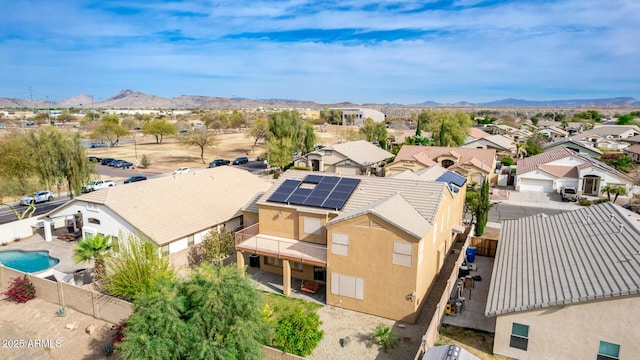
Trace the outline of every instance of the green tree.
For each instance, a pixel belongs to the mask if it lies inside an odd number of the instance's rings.
[[[181,144],[189,146],[195,146],[199,147],[200,151],[200,157],[203,164],[205,164],[204,156],[204,152],[205,148],[214,146],[217,140],[214,134],[208,131],[204,128],[199,129],[195,129],[191,132],[187,134],[181,139]]]
[[[615,203],[620,195],[624,195],[623,196],[627,194],[627,189],[623,186],[616,186],[613,190],[613,192],[615,195],[613,202]]]
[[[204,237],[201,244],[202,254],[202,260],[210,262],[217,266],[222,266],[224,259],[233,254],[235,247],[235,240],[234,235],[231,231],[224,229],[220,232],[213,230],[209,231]]]
[[[360,129],[360,133],[364,135],[365,139],[370,142],[376,141],[382,146],[380,147],[386,148],[388,134],[387,133],[386,124],[383,122],[377,123],[371,119],[366,119],[363,125]]]
[[[527,140],[524,147],[525,153],[523,153],[527,156],[531,156],[539,154],[543,152],[542,146],[541,146],[543,141],[544,141],[543,137],[535,135],[527,139]]]
[[[118,142],[120,137],[127,135],[130,133],[128,129],[120,124],[119,119],[116,115],[105,115],[103,118],[94,129],[92,133],[90,134],[90,138],[96,140],[105,141],[109,143],[111,147],[116,145]]]
[[[229,113],[229,123],[230,127],[235,128],[242,128],[242,126],[246,125],[247,120],[245,114],[235,109],[234,109],[230,115]]]
[[[106,273],[105,263],[105,259],[111,255],[112,244],[110,235],[95,234],[91,234],[79,242],[73,250],[73,258],[77,263],[94,261],[96,276],[100,279],[104,278]]]
[[[617,125],[623,125],[634,124],[635,122],[635,116],[631,114],[627,114],[625,115],[617,115],[616,117],[617,119],[615,123]]]
[[[155,136],[157,144],[161,144],[164,136],[172,135],[177,134],[177,130],[175,126],[165,119],[155,119],[143,125],[142,130],[144,134]]]
[[[586,110],[588,111],[579,112],[574,115],[574,120],[586,120],[598,122],[601,122],[601,114],[596,110]],[[561,121],[563,120],[557,119],[555,120],[557,121]]]
[[[254,139],[254,143],[253,146],[255,147],[260,140],[262,140],[266,139],[267,133],[267,121],[264,119],[258,119],[258,120],[254,122],[252,126],[250,127],[248,135]]]
[[[275,165],[283,167],[291,162],[293,152],[312,152],[315,145],[315,134],[311,125],[303,120],[298,111],[285,110],[269,115],[267,126],[267,133],[269,162]]]
[[[159,283],[169,280],[175,280],[175,275],[167,258],[161,257],[157,247],[148,240],[143,240],[133,235],[128,235],[126,247],[121,245],[116,255],[105,259],[106,276],[104,277],[105,281],[105,290],[112,295],[122,298],[128,301],[133,301],[142,294],[148,294],[152,292]]]
[[[439,146],[445,146],[456,147],[462,145],[466,140],[469,128],[474,124],[469,115],[461,111],[424,110],[418,116],[418,121],[422,130],[430,132],[435,143]]]
[[[248,277],[243,276],[235,266],[219,268],[203,264],[194,270],[189,278],[178,282],[166,281],[160,284],[155,292],[141,295],[134,303],[134,311],[127,323],[123,340],[118,346],[124,359],[243,359],[252,360],[262,358],[261,344],[271,337],[272,326],[263,321],[262,300]]]
[[[490,202],[489,195],[489,184],[487,179],[485,179],[480,189],[478,189],[474,186],[468,187],[465,200],[465,213],[471,215],[472,219],[471,223],[476,225],[475,235],[480,237],[483,233],[487,222],[490,209],[495,205]]]
[[[279,319],[275,332],[275,336],[272,345],[288,353],[304,357],[310,354],[317,346],[324,334],[319,328],[321,322],[317,313],[313,312],[304,312],[302,307],[296,307],[292,313]]]
[[[269,140],[267,145],[268,161],[271,165],[278,167],[282,169],[291,163],[292,159],[293,147],[291,143],[291,139],[286,138],[284,139],[279,139],[275,139]]]

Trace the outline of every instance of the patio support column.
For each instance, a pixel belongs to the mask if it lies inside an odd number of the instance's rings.
[[[238,269],[244,271],[245,269],[244,253],[242,251],[238,250],[236,254],[236,258]]]
[[[44,238],[46,242],[51,242],[52,240],[52,232],[51,227],[52,223],[51,223],[50,219],[47,218],[43,220]]]
[[[291,292],[291,269],[289,260],[287,260],[283,259],[283,293],[285,296],[289,296]]]

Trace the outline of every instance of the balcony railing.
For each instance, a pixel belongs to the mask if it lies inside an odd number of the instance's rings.
[[[326,246],[313,244],[307,242],[275,236],[259,234],[258,223],[235,233],[236,249],[238,250],[295,261],[298,262],[320,266],[326,266],[327,258],[327,250]]]

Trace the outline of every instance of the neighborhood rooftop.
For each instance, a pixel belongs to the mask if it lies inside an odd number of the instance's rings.
[[[341,153],[347,158],[355,162],[360,165],[367,165],[371,162],[376,162],[385,160],[394,156],[393,154],[365,140],[361,140],[357,141],[353,141],[340,144],[335,144],[322,149],[325,150],[332,150]]]
[[[578,168],[591,167],[591,166],[608,171],[620,177],[627,179],[630,177],[629,176],[607,165],[588,156],[580,154],[568,148],[560,147],[529,157],[519,160],[517,168],[517,175],[524,174],[537,169],[544,170],[542,165],[558,160],[570,157],[574,157],[583,161],[583,164],[577,166]],[[573,166],[563,166],[568,168]]]
[[[79,196],[64,207],[76,201],[85,201],[90,203],[103,204],[143,233],[160,246],[172,241],[206,229],[217,223],[222,223],[241,214],[240,208],[252,199],[256,194],[267,190],[270,183],[244,170],[226,166],[209,169],[201,169],[188,173],[151,179],[146,181],[112,187]]]
[[[487,303],[486,312],[488,316],[603,299],[612,297],[640,294],[640,216],[610,203],[605,203],[552,216],[539,215],[503,222]]]
[[[560,145],[567,143],[576,145],[592,151],[599,154],[602,154],[602,151],[591,145],[584,142],[578,141],[572,138],[564,138],[562,139],[554,142],[550,142],[543,145],[543,149],[548,149]]]
[[[441,156],[454,156],[457,160],[456,167],[462,164],[471,164],[486,171],[492,171],[491,167],[495,160],[496,153],[496,149],[481,149],[459,148],[432,146],[426,146],[404,145],[400,149],[393,163],[395,163],[407,160],[412,161],[417,161],[427,166],[434,166],[437,162],[437,158]]]

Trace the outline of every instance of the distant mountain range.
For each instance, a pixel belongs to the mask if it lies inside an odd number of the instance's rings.
[[[0,98],[0,108],[56,108],[79,107],[88,109],[92,108],[139,109],[147,108],[168,109],[219,108],[299,108],[320,109],[325,106],[338,108],[351,107],[368,107],[379,108],[402,107],[544,107],[571,108],[640,108],[640,101],[630,97],[621,97],[602,99],[586,99],[535,101],[512,98],[482,103],[473,103],[462,101],[457,103],[449,104],[427,101],[416,104],[364,104],[360,105],[348,102],[329,104],[320,104],[310,101],[286,99],[251,99],[236,97],[228,98],[192,95],[182,95],[171,99],[129,90],[124,90],[107,99],[94,102],[90,96],[82,94],[56,102],[38,99],[30,100],[11,98]]]

